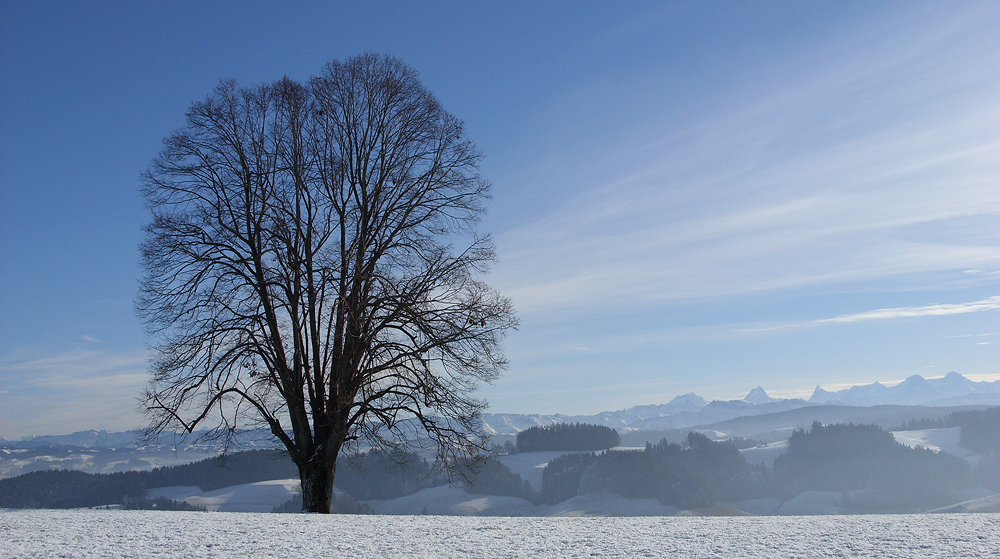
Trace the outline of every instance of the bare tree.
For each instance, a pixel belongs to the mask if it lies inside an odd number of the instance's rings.
[[[136,306],[156,342],[153,377],[144,398],[150,432],[207,427],[222,437],[262,422],[285,447],[300,471],[304,511],[330,512],[336,459],[345,446],[363,441],[377,447],[411,441],[418,435],[435,443],[440,461],[451,463],[485,449],[479,418],[485,403],[471,396],[477,385],[494,380],[506,364],[500,348],[502,336],[517,324],[510,302],[480,280],[495,256],[489,237],[473,233],[490,188],[479,172],[480,153],[464,134],[461,121],[444,111],[411,67],[392,57],[365,55],[342,62],[333,61],[305,85],[289,79],[251,88],[224,81],[206,100],[191,105],[185,126],[166,138],[160,155],[143,175],[143,191],[153,215],[141,250],[146,272]]]

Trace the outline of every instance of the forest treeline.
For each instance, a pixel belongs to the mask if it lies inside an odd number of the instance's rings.
[[[91,474],[75,471],[54,470],[30,472],[13,478],[0,479],[0,508],[73,508],[102,506],[116,504],[142,506],[147,489],[171,486],[196,486],[205,492],[233,485],[293,477],[297,477],[295,466],[281,452],[257,450],[237,453],[221,458],[211,458],[184,465],[156,468],[149,471],[130,471],[107,474]]]
[[[599,450],[617,446],[618,434],[610,428],[580,424],[528,429],[524,438],[518,437],[518,450],[569,446],[573,449],[551,460],[543,472],[541,487],[533,487],[496,458],[487,458],[476,471],[465,471],[467,491],[475,494],[520,497],[537,504],[555,504],[585,493],[613,493],[628,498],[650,498],[683,509],[754,499],[774,498],[783,501],[807,491],[841,491],[842,509],[860,512],[906,512],[926,510],[956,502],[962,489],[981,486],[1000,492],[1000,455],[997,444],[1000,427],[1000,407],[978,412],[960,412],[944,419],[946,426],[956,421],[962,429],[962,444],[981,455],[976,469],[959,457],[898,444],[890,432],[874,425],[819,424],[792,432],[786,452],[776,459],[772,468],[747,463],[738,448],[747,441],[714,441],[699,432],[690,432],[682,442],[647,443],[643,450]],[[157,468],[151,471],[96,474],[68,471],[34,472],[0,481],[0,508],[61,508],[97,506],[127,502],[139,503],[148,488],[191,484],[205,491],[238,484],[295,477],[295,466],[278,451],[251,451],[174,467]],[[341,500],[341,512],[368,512],[364,501],[395,498],[449,482],[433,464],[415,454],[402,452],[385,454],[364,453],[342,458],[338,463],[337,487],[351,498]],[[912,421],[905,426],[925,427]],[[588,433],[596,440],[583,440]],[[173,506],[165,502],[156,508]]]
[[[148,471],[131,471],[106,474],[92,474],[69,470],[52,470],[31,472],[12,478],[0,479],[0,508],[70,508],[95,507],[120,504],[127,508],[149,508],[186,510],[183,505],[145,499],[147,489],[174,486],[195,486],[206,492],[230,486],[279,479],[297,478],[298,474],[295,465],[283,452],[274,450],[254,450],[203,460],[189,464],[158,468]],[[338,461],[337,487],[358,500],[389,499],[413,493],[423,488],[447,482],[433,474],[430,463],[414,454],[398,452],[382,455],[370,453],[344,456]]]
[[[766,474],[765,468],[749,465],[733,444],[712,441],[702,433],[690,432],[684,444],[671,443],[664,440],[657,444],[648,444],[643,451],[609,451],[601,454],[589,453],[563,455],[551,461],[543,472],[543,485],[539,501],[550,504],[561,502],[578,494],[600,492],[615,493],[627,498],[655,498],[666,504],[684,508],[701,507],[715,502],[738,500],[755,496],[761,492]]]
[[[805,491],[838,491],[851,498],[847,504],[863,512],[919,511],[942,506],[956,502],[959,491],[982,483],[968,463],[957,456],[921,448],[911,448],[897,442],[891,433],[873,425],[823,425],[816,422],[809,431],[796,430],[789,440],[788,451],[776,459],[773,467],[774,491],[777,497],[786,499]]]
[[[616,430],[605,426],[576,423],[570,424],[566,423],[532,427],[519,432],[516,437],[516,451],[521,452],[554,451],[594,451],[612,448],[621,444],[621,439]]]
[[[776,460],[773,468],[748,464],[734,444],[714,441],[699,433],[691,432],[683,444],[670,443],[648,444],[643,451],[619,451],[567,454],[550,461],[543,474],[543,484],[538,500],[544,503],[558,503],[579,494],[602,492],[616,493],[627,498],[656,498],[662,503],[684,509],[704,507],[712,504],[773,497],[782,501],[806,491],[836,491],[850,497],[842,506],[858,512],[890,512],[919,511],[955,503],[961,489],[991,484],[992,472],[988,470],[975,471],[961,458],[924,449],[912,449],[895,441],[892,434],[874,425],[823,425],[815,422],[810,430],[796,430],[790,439],[787,452]]]

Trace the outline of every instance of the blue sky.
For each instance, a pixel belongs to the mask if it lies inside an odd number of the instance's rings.
[[[137,249],[147,214],[138,191],[138,175],[158,152],[162,138],[182,124],[185,109],[225,77],[252,84],[287,76],[305,80],[327,61],[371,51],[396,55],[414,66],[448,111],[465,120],[469,135],[487,155],[482,171],[495,185],[484,227],[496,240],[500,259],[488,280],[513,299],[522,323],[506,344],[511,367],[499,382],[480,391],[497,412],[586,413],[664,401],[691,390],[707,398],[739,398],[759,384],[778,396],[808,396],[816,384],[832,389],[857,383],[898,381],[914,373],[933,378],[954,370],[979,381],[1000,378],[1000,36],[1000,4],[993,2],[720,2],[538,3],[2,2],[0,11],[0,436],[9,438],[93,428],[126,429],[140,425],[135,399],[145,383],[146,340],[131,307],[140,270]]]

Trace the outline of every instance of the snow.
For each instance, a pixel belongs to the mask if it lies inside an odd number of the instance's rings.
[[[978,464],[979,456],[959,445],[961,427],[950,428],[892,432],[896,441],[911,448],[921,447],[936,452],[943,452],[963,458],[974,467]],[[788,439],[756,447],[741,449],[741,453],[748,463],[764,464],[769,467],[773,467],[774,459],[786,452],[788,448]]]
[[[539,507],[535,514],[543,516],[584,517],[590,516],[611,517],[669,516],[678,514],[680,510],[674,506],[664,505],[655,499],[626,499],[616,494],[586,494],[574,497],[560,503],[553,505]]]
[[[892,433],[897,442],[912,448],[920,447],[937,452],[943,452],[963,458],[974,467],[978,464],[979,455],[974,455],[969,449],[959,446],[961,427],[953,427],[949,428],[906,431],[896,431]]]
[[[735,509],[741,511],[754,515],[772,515],[777,514],[782,504],[776,497],[770,497],[766,498],[754,499],[737,502],[725,503]]]
[[[838,514],[842,496],[841,492],[822,491],[806,491],[784,502],[776,512],[782,515],[823,515]]]
[[[927,512],[936,513],[1000,513],[1000,493],[984,497],[970,500],[946,507]]]
[[[761,386],[758,386],[749,392],[744,401],[756,404],[762,404],[777,401],[777,399],[770,397]]]
[[[258,558],[313,557],[364,558],[439,558],[464,557],[490,559],[512,557],[578,558],[587,557],[769,558],[880,557],[920,558],[941,557],[1000,557],[1000,514],[970,514],[771,517],[504,518],[420,516],[381,516],[171,512],[165,511],[21,510],[0,512],[0,557],[15,559],[39,557],[111,558],[124,557]]]
[[[422,490],[411,495],[389,500],[373,500],[367,502],[376,513],[390,515],[419,515],[425,513],[439,515],[477,516],[524,516],[532,514],[534,506],[529,502],[521,498],[477,495],[469,494],[462,488],[446,485]]]
[[[543,472],[548,463],[557,457],[568,454],[580,454],[594,452],[601,455],[604,451],[555,451],[521,452],[498,456],[497,459],[514,473],[519,475],[522,479],[529,482],[534,491],[540,491],[542,487]],[[635,451],[643,451],[645,447],[632,447],[618,446],[610,450]]]
[[[418,515],[423,514],[469,516],[534,516],[538,517],[559,516],[581,517],[586,516],[672,516],[681,512],[675,507],[664,505],[655,499],[627,499],[615,494],[594,494],[580,495],[554,505],[535,505],[524,499],[513,497],[485,496],[467,493],[464,489],[452,486],[441,486],[422,490],[411,495],[390,500],[375,500],[367,502],[377,514],[396,515]]]
[[[543,451],[539,452],[522,452],[499,456],[498,460],[514,473],[519,475],[522,479],[528,481],[534,491],[540,491],[542,487],[542,478],[544,469],[548,462],[564,454],[572,454],[576,452],[560,451]]]
[[[146,498],[153,499],[160,497],[172,500],[183,500],[189,497],[200,495],[204,492],[198,486],[171,486],[169,487],[162,487],[149,489],[146,493]]]
[[[151,470],[158,467],[186,464],[217,456],[219,452],[190,447],[176,451],[168,449],[146,449],[138,450],[130,448],[112,449],[84,449],[51,447],[47,448],[4,448],[0,454],[0,478],[13,477],[34,471],[54,469],[82,471],[88,473],[109,473],[133,470]]]
[[[739,450],[747,463],[756,464],[763,464],[770,468],[777,457],[785,453],[788,449],[788,439],[754,447]]]
[[[152,499],[156,497],[185,501],[193,505],[204,507],[210,511],[239,512],[269,512],[300,493],[300,483],[298,478],[275,480],[232,486],[208,492],[203,492],[196,486],[180,486],[156,488],[147,491],[146,497]]]

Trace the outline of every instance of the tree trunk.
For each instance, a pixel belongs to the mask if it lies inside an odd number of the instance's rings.
[[[314,457],[304,465],[299,467],[302,492],[302,512],[329,514],[331,510],[336,464],[336,458],[329,460],[326,456],[320,455]]]

